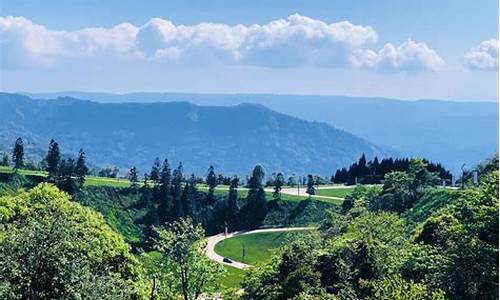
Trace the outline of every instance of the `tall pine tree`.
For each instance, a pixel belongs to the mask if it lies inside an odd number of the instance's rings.
[[[134,165],[129,171],[128,178],[130,182],[130,185],[133,190],[137,190],[139,178],[138,179],[138,174],[137,169]]]
[[[18,169],[23,167],[24,163],[23,158],[24,160],[24,146],[23,141],[21,137],[18,137],[15,142],[15,143],[12,155],[13,167],[13,168],[16,173]]]
[[[276,176],[274,182],[274,187],[273,196],[274,200],[281,200],[281,191],[283,186],[285,182],[283,174],[280,171]]]
[[[255,228],[260,226],[264,220],[266,216],[267,212],[267,201],[265,196],[265,192],[262,184],[265,174],[263,168],[258,164],[254,169],[248,183],[249,190],[248,193],[246,207],[248,225]]]
[[[215,189],[218,184],[218,179],[214,171],[214,167],[211,165],[208,170],[207,178],[206,179],[206,183],[208,186],[209,187],[208,194],[209,201],[206,201],[210,204],[213,204],[214,200],[214,193]]]
[[[173,211],[173,207],[171,191],[172,176],[171,171],[169,164],[168,159],[164,159],[161,170],[160,175],[159,203],[159,208],[158,206],[160,222],[163,223],[161,224],[174,221],[176,217]]]
[[[60,152],[58,143],[52,139],[50,140],[48,151],[45,160],[47,164],[47,168],[46,169],[48,173],[48,178],[53,181],[55,180],[58,174],[58,170],[60,162]]]
[[[308,175],[307,176],[307,187],[306,192],[309,196],[310,198],[313,195],[315,195],[315,184],[314,177],[310,174]]]
[[[81,149],[80,149],[74,172],[76,177],[79,188],[83,187],[83,186],[85,182],[85,177],[88,172],[88,167],[86,166],[85,157],[85,152]]]
[[[176,218],[180,218],[180,217],[184,216],[184,209],[182,203],[182,194],[183,172],[183,168],[182,163],[179,163],[179,166],[174,170],[172,178],[172,189],[171,194],[172,192],[173,208],[173,213]]]
[[[150,173],[149,175],[149,179],[155,183],[153,184],[157,184],[159,183],[160,173],[160,162],[158,157],[157,157],[154,162]]]
[[[238,192],[239,180],[238,176],[234,175],[230,182],[228,197],[227,200],[227,205],[226,209],[227,213],[226,222],[227,223],[232,227],[235,222],[235,218],[238,212]]]

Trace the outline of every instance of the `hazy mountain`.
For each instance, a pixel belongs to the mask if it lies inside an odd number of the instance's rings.
[[[134,93],[121,95],[100,93],[64,92],[49,94],[35,94],[39,98],[51,98],[62,95],[71,95],[102,102],[129,102],[188,101],[196,104],[228,106],[243,103],[256,103],[264,105],[276,111],[312,121],[326,122],[377,144],[387,146],[398,152],[410,155],[424,156],[443,163],[456,173],[460,171],[460,166],[464,163],[471,167],[483,159],[498,152],[498,103],[486,102],[457,102],[433,100],[403,101],[393,99],[334,96],[271,95],[261,94],[196,94],[162,93]]]
[[[18,136],[23,136],[30,152],[43,153],[46,149],[49,141],[52,137],[60,143],[63,152],[74,153],[82,146],[87,153],[89,160],[99,165],[113,164],[125,169],[135,164],[143,172],[148,171],[155,157],[167,157],[174,166],[181,160],[187,170],[203,175],[210,164],[214,164],[218,170],[227,173],[248,174],[255,164],[261,163],[269,172],[275,171],[330,174],[338,167],[348,165],[365,152],[370,158],[375,155],[382,156],[388,152],[351,134],[324,123],[310,122],[275,112],[261,105],[245,104],[230,107],[200,106],[185,102],[157,103],[132,103],[106,104],[67,98],[52,100],[35,100],[21,95],[2,93],[0,97],[0,144],[4,150],[10,148]]]

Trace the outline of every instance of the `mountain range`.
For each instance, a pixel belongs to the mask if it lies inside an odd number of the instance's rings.
[[[21,136],[25,142],[27,154],[42,158],[51,138],[60,144],[62,153],[75,154],[81,147],[86,151],[89,161],[99,166],[114,165],[124,170],[136,165],[142,173],[148,171],[155,157],[168,158],[174,167],[182,160],[186,171],[204,175],[209,165],[214,165],[219,173],[247,175],[256,164],[261,164],[269,172],[280,171],[290,174],[294,172],[299,174],[312,173],[325,175],[332,174],[337,168],[349,165],[364,153],[369,157],[377,156],[381,157],[395,153],[323,122],[310,122],[273,111],[259,104],[241,104],[233,106],[203,106],[185,102],[141,103],[100,103],[67,97],[50,100],[38,100],[19,94],[0,93],[0,148],[8,152],[17,137]]]
[[[48,99],[67,96],[107,103],[132,102],[156,102],[187,101],[200,105],[230,106],[243,103],[254,103],[263,105],[273,110],[309,121],[325,122],[337,128],[344,130],[376,144],[381,145],[398,153],[410,156],[422,156],[434,161],[441,162],[456,174],[460,173],[463,163],[466,168],[471,168],[485,158],[498,153],[498,102],[479,102],[431,100],[405,101],[396,99],[336,96],[279,95],[265,94],[194,94],[172,93],[136,93],[122,94],[71,92],[61,92],[59,93],[31,94],[34,98],[43,98]]]

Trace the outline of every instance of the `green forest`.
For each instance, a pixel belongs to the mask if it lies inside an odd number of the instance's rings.
[[[490,158],[475,168],[477,183],[472,172],[464,172],[459,187],[445,187],[440,184],[451,175],[443,166],[419,158],[382,160],[385,170],[379,171],[380,162],[367,161],[364,156],[350,167],[345,181],[340,169],[330,180],[350,184],[351,178],[365,178],[337,201],[314,198],[316,194],[328,195],[319,188],[325,181],[312,174],[303,177],[307,197],[293,199],[281,190],[295,185],[278,172],[266,177],[265,170],[258,164],[244,181],[237,176],[219,176],[211,165],[203,176],[186,175],[182,163],[172,166],[168,160],[155,159],[149,172],[142,176],[133,166],[120,184],[109,184],[101,177],[91,176],[83,149],[76,158],[64,155],[53,139],[37,173],[29,173],[22,139],[17,139],[11,155],[1,162],[10,172],[0,172],[0,299],[261,299],[265,300],[300,299],[498,299],[498,217],[499,191],[498,157]],[[248,245],[252,267],[238,272],[212,260],[206,255],[207,237],[221,233],[263,228],[298,227],[314,228],[272,246],[278,248],[262,253]],[[243,279],[227,284],[228,278],[237,276]],[[217,188],[220,184],[228,187],[223,193]],[[228,253],[237,258],[239,253]],[[246,240],[259,241],[257,237]]]

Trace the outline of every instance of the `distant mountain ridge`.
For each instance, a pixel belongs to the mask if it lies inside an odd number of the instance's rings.
[[[407,101],[383,98],[332,96],[277,95],[265,94],[194,94],[172,93],[131,93],[122,95],[101,93],[69,92],[32,95],[37,98],[52,98],[63,95],[73,95],[79,98],[102,102],[152,102],[187,101],[200,105],[214,105],[227,106],[242,103],[258,103],[276,111],[307,120],[325,122],[379,145],[383,145],[406,155],[427,157],[432,160],[441,162],[456,174],[461,172],[460,167],[465,163],[467,167],[471,168],[482,160],[498,152],[498,103],[490,102],[459,102],[432,100]]]
[[[174,167],[181,160],[187,171],[203,175],[212,163],[218,171],[227,174],[248,174],[255,164],[262,164],[268,172],[281,171],[289,174],[293,172],[302,174],[310,172],[326,175],[331,174],[335,169],[349,164],[364,153],[369,157],[377,156],[381,157],[393,153],[325,123],[304,121],[294,117],[275,112],[261,105],[243,104],[229,107],[201,106],[186,102],[152,103],[120,103],[106,104],[71,98],[61,98],[54,100],[35,100],[25,96],[16,94],[0,93],[0,148],[7,151],[19,135],[25,139],[27,148],[42,155],[52,137],[60,143],[63,152],[76,153],[81,146],[87,153],[89,160],[101,166],[108,164],[116,165],[123,169],[136,165],[142,173],[148,171],[155,157],[168,158]]]

